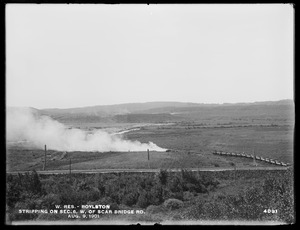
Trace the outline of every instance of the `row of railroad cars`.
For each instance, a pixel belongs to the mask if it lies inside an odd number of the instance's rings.
[[[274,159],[268,158],[266,158],[250,154],[247,154],[243,152],[241,153],[228,152],[220,151],[215,151],[212,153],[216,155],[227,156],[242,157],[249,158],[257,160],[266,162],[272,164],[274,164],[282,166],[289,166],[292,164],[288,163],[281,162],[279,161]]]

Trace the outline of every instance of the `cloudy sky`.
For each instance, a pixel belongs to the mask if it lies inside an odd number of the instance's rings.
[[[29,106],[39,108],[64,108],[135,102],[164,101],[173,101],[207,103],[225,103],[293,99],[293,68],[294,10],[291,5],[284,4],[262,5],[258,4],[218,5],[119,5],[7,4],[6,9],[6,101],[8,106]]]

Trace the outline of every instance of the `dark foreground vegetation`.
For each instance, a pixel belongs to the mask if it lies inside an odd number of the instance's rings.
[[[131,222],[142,221],[158,222],[167,221],[176,221],[221,220],[230,221],[234,220],[247,221],[276,221],[288,223],[294,223],[294,204],[293,173],[291,169],[284,171],[258,171],[194,172],[187,171],[175,172],[161,171],[157,174],[151,173],[120,173],[96,174],[48,175],[38,175],[35,171],[31,173],[14,175],[7,175],[7,221],[40,221],[71,220],[68,214],[23,213],[19,213],[20,209],[40,210],[45,209],[56,209],[55,205],[74,205],[74,209],[78,209],[77,206],[88,204],[109,204],[111,210],[131,210],[142,209],[146,213],[142,215],[101,215],[96,221],[105,221],[126,220]]]

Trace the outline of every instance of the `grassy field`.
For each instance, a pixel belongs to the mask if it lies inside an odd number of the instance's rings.
[[[123,134],[124,139],[145,143],[152,142],[163,148],[178,151],[166,152],[152,152],[148,162],[146,148],[144,152],[108,152],[104,153],[90,152],[71,152],[63,157],[63,152],[48,150],[47,169],[67,169],[71,157],[73,169],[134,168],[138,169],[145,168],[181,168],[214,167],[232,167],[233,162],[238,167],[251,166],[253,160],[230,157],[216,156],[211,153],[215,150],[233,152],[243,152],[260,156],[275,159],[287,163],[293,163],[293,152],[294,118],[291,107],[262,106],[258,105],[253,107],[216,107],[201,109],[176,111],[183,121],[167,122],[161,123],[159,119],[154,124],[130,121],[120,123],[85,121],[76,122],[64,116],[62,122],[69,127],[78,128],[89,131],[96,130],[101,130],[111,133],[134,128],[140,128]],[[7,145],[7,171],[42,169],[44,157],[43,145],[40,150],[24,146]],[[260,166],[271,166],[257,161]]]
[[[161,169],[169,169],[173,168],[177,169],[186,168],[196,168],[233,167],[232,162],[238,169],[247,166],[253,166],[253,161],[249,159],[217,156],[212,154],[204,154],[190,153],[182,151],[174,152],[160,152],[150,151],[150,160],[148,161],[147,152],[107,152],[103,153],[95,152],[70,152],[69,155],[62,159],[60,159],[64,153],[62,152],[48,151],[47,158],[46,170],[69,169],[69,157],[71,157],[72,163],[72,169],[142,169],[154,168]],[[43,169],[44,152],[41,150],[16,149],[12,148],[8,150],[7,163],[7,171],[39,170]],[[272,165],[265,163],[257,162],[259,166],[272,166]]]
[[[293,128],[290,126],[261,126],[239,127],[211,127],[205,128],[195,125],[174,125],[176,126],[156,127],[145,127],[137,131],[126,133],[125,137],[131,140],[138,140],[142,142],[152,141],[162,148],[177,149],[187,151],[191,150],[196,151],[205,155],[209,155],[214,150],[237,152],[245,152],[251,154],[254,150],[256,155],[273,158],[286,162],[293,163]]]
[[[195,124],[175,124],[177,125],[155,126],[143,126],[140,130],[136,130],[123,134],[124,139],[135,140],[145,143],[150,141],[155,143],[159,146],[167,149],[178,150],[170,152],[150,152],[150,160],[148,161],[147,152],[128,152],[71,152],[66,155],[64,152],[49,150],[47,152],[47,169],[69,169],[69,159],[72,158],[72,169],[93,169],[120,168],[136,169],[149,168],[160,168],[164,169],[175,168],[183,168],[232,167],[233,162],[237,167],[252,166],[254,162],[250,159],[231,157],[218,156],[211,154],[215,150],[237,152],[245,152],[251,154],[254,150],[256,155],[276,159],[288,163],[293,163],[293,130],[291,126],[280,126],[218,127],[205,127]],[[7,171],[30,170],[42,170],[45,151],[26,147],[7,146]],[[270,164],[264,163],[257,161],[258,166],[271,166]]]

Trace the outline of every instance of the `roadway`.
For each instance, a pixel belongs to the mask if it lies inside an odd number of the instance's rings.
[[[213,172],[224,171],[234,171],[261,170],[265,171],[276,170],[286,170],[291,167],[276,166],[270,167],[262,167],[258,166],[260,167],[255,167],[233,168],[184,168],[184,170],[193,171]],[[71,170],[71,173],[74,174],[81,173],[86,174],[107,173],[119,173],[123,172],[138,173],[158,173],[161,169],[157,168],[159,169],[100,169],[80,170],[76,170],[78,169]],[[39,174],[69,174],[70,170],[45,170],[43,171],[35,171]],[[20,173],[22,174],[30,172],[32,172],[32,170],[27,170],[29,171],[17,171],[7,172],[7,174],[16,174]],[[179,172],[183,169],[164,169],[162,170],[166,170],[169,172]]]

